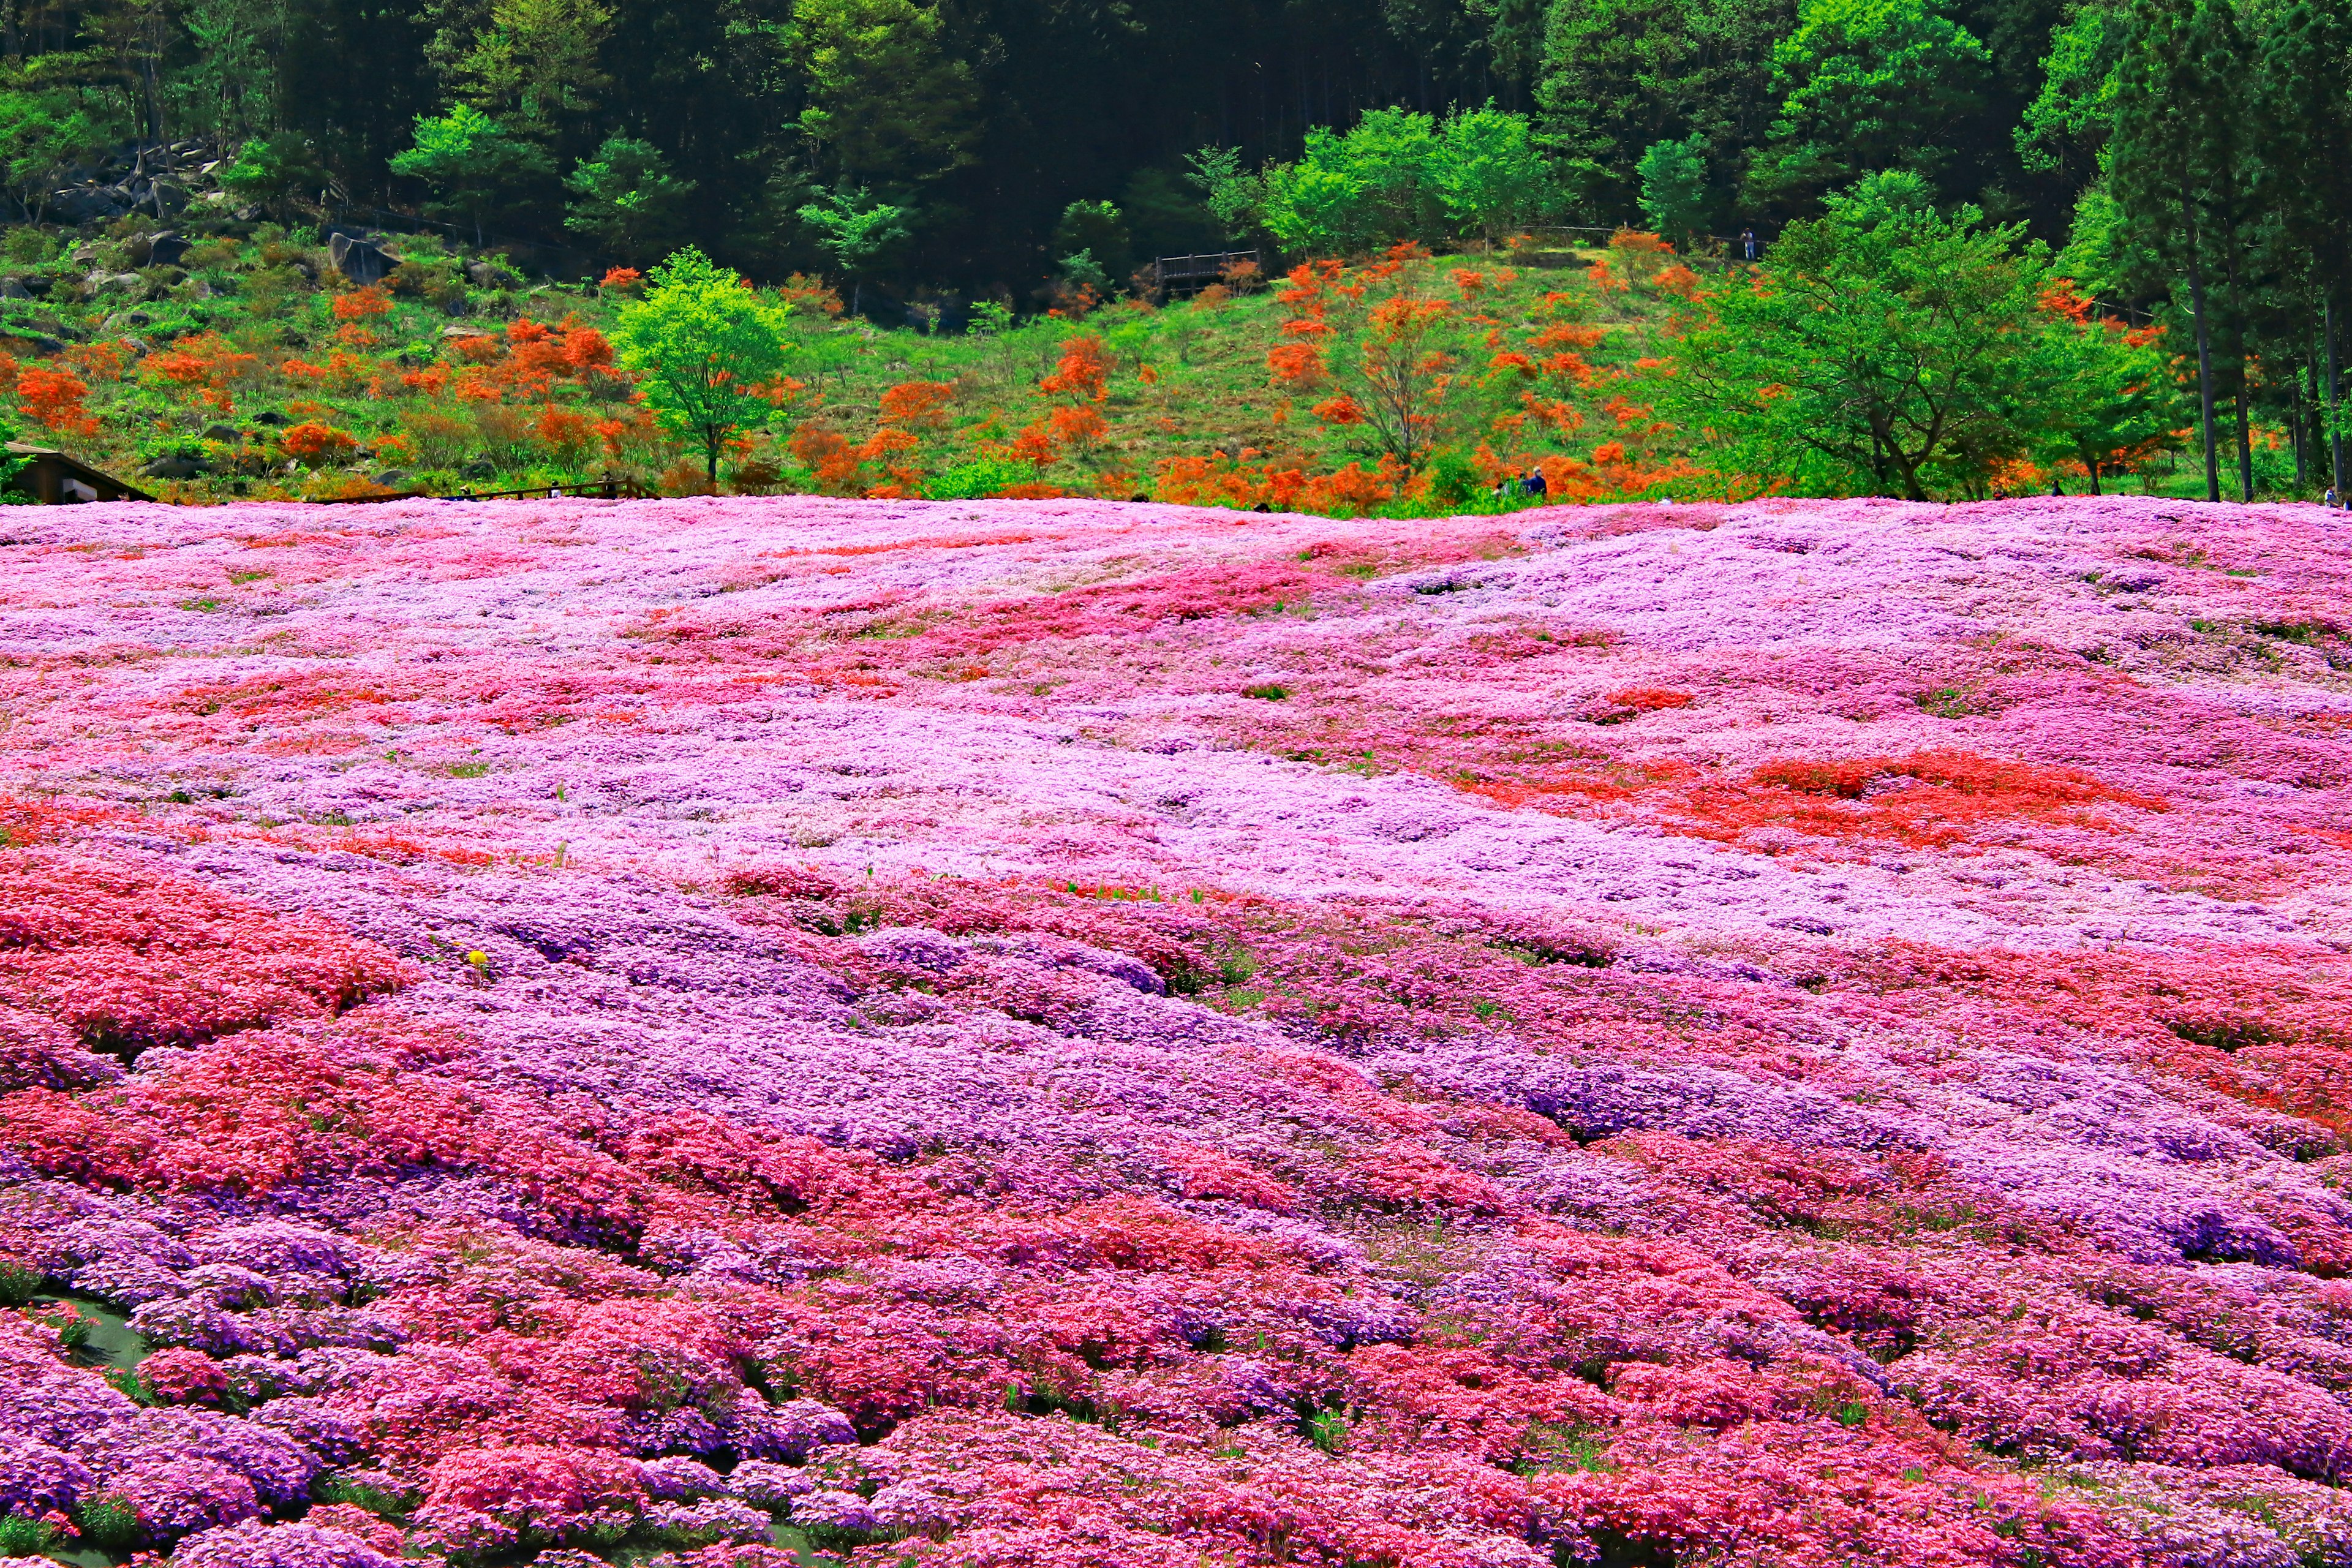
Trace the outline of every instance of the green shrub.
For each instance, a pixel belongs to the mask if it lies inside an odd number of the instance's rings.
[[[41,1268],[24,1263],[0,1261],[0,1306],[21,1308],[29,1302],[44,1283],[45,1275]]]
[[[140,1543],[144,1533],[133,1505],[126,1499],[102,1491],[84,1500],[75,1512],[75,1520],[82,1536],[92,1543],[113,1551],[126,1550]]]
[[[59,1533],[57,1527],[46,1521],[15,1516],[0,1517],[0,1557],[31,1557],[45,1553]]]
[[[1014,460],[996,458],[981,458],[941,470],[927,480],[922,489],[925,499],[939,500],[979,500],[993,496],[1011,487],[1031,481],[1034,478],[1026,465]]]

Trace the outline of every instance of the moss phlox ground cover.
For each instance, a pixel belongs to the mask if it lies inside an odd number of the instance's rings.
[[[1395,523],[1066,500],[944,502],[744,499],[26,510],[0,559],[0,1552],[157,1553],[185,1568],[597,1563],[1202,1566],[2352,1564],[2352,1211],[2338,1189],[2351,1164],[2351,538],[2328,512],[2133,500],[1618,507]]]

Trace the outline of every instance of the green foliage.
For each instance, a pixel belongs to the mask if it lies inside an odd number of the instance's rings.
[[[0,1306],[16,1310],[27,1304],[39,1290],[46,1279],[44,1271],[30,1265],[13,1262],[0,1262]]]
[[[1763,276],[1714,293],[1709,316],[1695,327],[1661,403],[1670,416],[1708,436],[1722,471],[1762,489],[1784,475],[1802,492],[1895,494],[1913,499],[1981,495],[1994,474],[2042,439],[2060,411],[2041,382],[2048,368],[2047,318],[2038,304],[2048,260],[2039,246],[2021,246],[2017,226],[1986,226],[1973,206],[1947,216],[1935,211],[1925,179],[1898,172],[1868,177],[1829,203],[1825,217],[1792,224],[1771,252]]]
[[[2049,51],[2042,61],[2043,82],[2035,99],[2027,106],[2014,134],[2024,168],[2037,170],[2095,172],[2113,117],[2116,76],[2128,30],[2122,11],[2109,4],[2083,5],[2052,33]]]
[[[1469,457],[1455,449],[1443,448],[1431,454],[1425,466],[1432,499],[1450,506],[1466,503],[1486,492],[1477,468]]]
[[[786,368],[788,306],[761,297],[731,270],[715,265],[698,250],[688,247],[653,270],[646,298],[622,310],[612,336],[619,360],[639,376],[646,400],[665,429],[703,448],[709,478],[715,483],[719,456],[734,436],[760,423],[772,407],[763,392]]]
[[[284,134],[250,139],[241,147],[236,157],[217,173],[222,188],[248,200],[279,207],[289,196],[319,190],[331,179],[309,143],[297,135]]]
[[[1984,46],[1965,28],[1917,0],[1800,0],[1797,28],[1774,48],[1774,84],[1780,108],[1749,172],[1748,191],[1756,201],[1802,210],[1873,170],[1899,168],[1933,175],[1952,159],[1949,130],[1979,107],[1991,62]]]
[[[807,105],[798,116],[798,126],[841,187],[877,185],[895,191],[911,191],[973,161],[978,97],[970,64],[952,49],[945,11],[904,0],[793,0],[788,39],[806,84]]]
[[[936,500],[980,500],[994,496],[1012,487],[1032,481],[1034,477],[1028,466],[1008,458],[981,458],[940,471],[925,483],[922,493],[925,499]]]
[[[1255,226],[1266,198],[1264,177],[1244,166],[1239,148],[1213,145],[1202,148],[1188,158],[1188,180],[1202,192],[1204,206],[1229,243]]]
[[[1652,230],[1679,246],[1686,246],[1693,235],[1705,231],[1709,196],[1702,139],[1696,133],[1685,139],[1656,142],[1645,151],[1637,167],[1641,181],[1641,208]]]
[[[1180,178],[1166,169],[1149,167],[1137,171],[1125,186],[1118,205],[1131,234],[1133,260],[1143,263],[1160,256],[1198,253],[1215,247],[1220,242],[1216,225],[1203,205],[1187,194]]]
[[[845,188],[833,193],[824,203],[805,205],[797,210],[799,220],[816,234],[818,244],[854,284],[852,314],[858,313],[857,289],[884,268],[909,237],[909,211],[905,207],[877,201],[864,188]]]
[[[1308,131],[1300,160],[1274,165],[1264,173],[1263,223],[1285,249],[1294,254],[1360,254],[1384,242],[1429,236],[1438,229],[1444,211],[1432,166],[1440,145],[1434,121],[1429,115],[1401,110],[1372,110],[1344,135],[1318,127]]]
[[[392,172],[421,180],[433,188],[438,199],[427,210],[470,223],[478,244],[483,243],[487,215],[528,184],[548,177],[553,167],[545,149],[514,133],[470,104],[459,104],[443,115],[417,117],[413,148],[390,160]]]
[[[1458,113],[1443,123],[1430,162],[1430,173],[1446,212],[1457,232],[1477,234],[1492,243],[1512,229],[1548,217],[1558,205],[1558,184],[1549,159],[1538,149],[1534,134],[1525,115],[1496,110],[1490,102],[1486,108]]]
[[[62,166],[93,150],[105,137],[105,131],[78,93],[67,90],[0,89],[0,169],[13,195],[37,217],[43,214]]]
[[[85,1500],[75,1511],[75,1520],[81,1535],[92,1543],[112,1551],[125,1551],[140,1543],[144,1533],[132,1504],[126,1499],[102,1491]]]
[[[468,47],[450,59],[446,73],[465,103],[542,134],[556,131],[564,120],[589,110],[610,79],[598,67],[599,53],[613,26],[613,13],[596,0],[493,0]]]
[[[2188,414],[2163,353],[2151,342],[2136,342],[2121,323],[2087,316],[2078,321],[2061,316],[2049,319],[2041,331],[2042,366],[2033,382],[2033,399],[2041,427],[2036,455],[2048,464],[2080,464],[2095,490],[2101,487],[2102,478],[2172,447]]]
[[[1068,205],[1052,239],[1052,255],[1066,258],[1085,254],[1094,268],[1093,281],[1098,288],[1124,280],[1134,266],[1128,226],[1119,207],[1108,201],[1078,201]]]
[[[1549,9],[1537,99],[1545,111],[1544,129],[1567,158],[1569,183],[1580,197],[1589,221],[1623,221],[1638,215],[1641,154],[1660,142],[1699,138],[1706,164],[1723,183],[1715,197],[1725,198],[1749,151],[1761,142],[1778,100],[1772,89],[1774,45],[1795,26],[1795,0],[1555,0]]]
[[[1299,161],[1269,166],[1253,183],[1222,150],[1208,149],[1194,156],[1196,178],[1207,193],[1211,208],[1230,229],[1246,216],[1260,224],[1292,255],[1360,254],[1398,240],[1434,240],[1449,233],[1479,234],[1491,240],[1549,214],[1558,203],[1558,182],[1525,116],[1489,107],[1457,113],[1444,121],[1404,110],[1372,110],[1344,135],[1313,128]]]
[[[284,0],[189,0],[183,20],[194,51],[186,68],[173,81],[172,96],[176,111],[190,121],[241,139],[262,135],[277,128],[281,83],[278,64],[287,41],[291,8]]]
[[[0,1515],[0,1557],[27,1558],[45,1554],[60,1534],[58,1528],[47,1521],[14,1515]]]
[[[658,150],[643,140],[615,136],[607,139],[593,157],[582,160],[563,184],[573,198],[567,211],[567,226],[630,265],[641,265],[674,249],[682,231],[687,200],[697,187],[695,182],[677,177]]]

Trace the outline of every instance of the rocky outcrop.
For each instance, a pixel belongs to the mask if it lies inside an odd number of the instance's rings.
[[[62,222],[79,224],[110,221],[141,211],[167,221],[195,201],[223,205],[230,199],[219,188],[215,175],[224,160],[218,150],[203,142],[184,141],[129,149],[102,158],[96,166],[84,169],[80,177],[58,188],[47,201],[47,216]]]

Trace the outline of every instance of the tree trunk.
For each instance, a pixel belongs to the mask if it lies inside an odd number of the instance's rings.
[[[2290,429],[2295,469],[2295,489],[2298,495],[2305,489],[2308,480],[2307,436],[2304,398],[2304,376],[2299,369],[2290,379],[2291,401]],[[2315,370],[2311,374],[2315,384]]]
[[[2340,384],[2336,336],[2332,299],[2324,301],[2324,322],[2326,338],[2328,384],[2326,416],[2330,450],[2332,484],[2336,493],[2339,507],[2345,504],[2345,476],[2343,447],[2338,425]]]
[[[2205,310],[2201,273],[2195,261],[2196,232],[2192,218],[2189,225],[2189,256],[2186,270],[2190,291],[2198,361],[2202,438],[2209,501],[2218,502],[2220,496],[2210,332]],[[2184,196],[2184,217],[2189,217],[2188,204]]]
[[[2235,397],[2236,434],[2242,503],[2252,503],[2254,490],[2250,439],[2249,408],[2251,391],[2245,377],[2244,361],[2242,353],[2240,360],[2240,384]]]
[[[2091,496],[2097,497],[2103,494],[2100,483],[2100,464],[2095,460],[2086,464],[2090,486]]]

